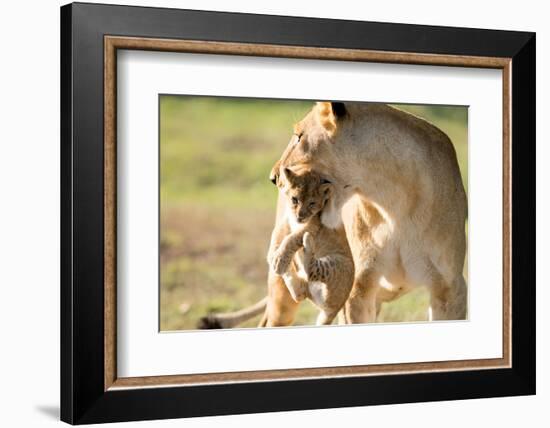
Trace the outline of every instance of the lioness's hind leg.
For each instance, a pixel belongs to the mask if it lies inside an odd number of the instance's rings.
[[[467,289],[465,281],[461,274],[450,284],[445,283],[442,279],[434,283],[430,288],[430,296],[431,316],[432,320],[461,320],[466,319],[467,311]]]
[[[449,319],[463,320],[467,318],[467,303],[468,295],[467,286],[463,275],[459,275],[455,280],[452,285],[450,294],[451,300],[448,305],[448,313]]]
[[[341,325],[345,325],[346,323],[345,309],[343,307],[338,313],[338,324]]]
[[[455,310],[458,317],[458,319],[466,319],[468,316],[468,288],[464,277],[465,276],[461,275],[456,279],[455,290],[457,294],[456,302],[456,306]]]

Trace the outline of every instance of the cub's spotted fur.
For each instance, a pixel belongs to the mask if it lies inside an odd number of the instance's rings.
[[[353,284],[354,276],[354,267],[351,251],[347,242],[343,225],[334,229],[326,226],[321,222],[321,215],[332,194],[332,184],[317,174],[309,170],[293,171],[287,168],[282,171],[277,184],[287,203],[286,220],[282,233],[289,233],[280,241],[280,230],[275,230],[273,234],[277,239],[272,240],[268,258],[271,270],[282,277],[293,299],[298,302],[308,298],[321,310],[317,321],[317,325],[330,324],[346,302]]]

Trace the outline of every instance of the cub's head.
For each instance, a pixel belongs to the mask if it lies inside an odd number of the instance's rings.
[[[281,169],[295,165],[306,164],[311,168],[321,172],[335,170],[336,160],[335,152],[342,149],[342,145],[348,136],[345,130],[350,115],[344,103],[338,102],[317,102],[310,112],[299,122],[295,124],[293,136],[281,157],[272,168],[270,178],[273,183],[277,184]]]
[[[333,187],[330,182],[311,170],[305,169],[294,171],[288,168],[283,168],[278,179],[278,187],[287,200],[287,206],[290,212],[298,223],[305,223],[321,212],[330,198],[332,193]]]

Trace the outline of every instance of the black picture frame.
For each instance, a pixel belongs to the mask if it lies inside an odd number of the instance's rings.
[[[61,420],[76,424],[341,407],[535,394],[535,37],[534,33],[244,14],[76,3],[61,7]],[[512,303],[512,367],[504,369],[421,373],[356,377],[113,390],[104,391],[104,181],[103,121],[104,117],[104,35],[358,49],[435,54],[501,57],[512,58]]]

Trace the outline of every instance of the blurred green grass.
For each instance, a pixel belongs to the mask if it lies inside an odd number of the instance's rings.
[[[210,312],[222,312],[240,309],[262,298],[266,292],[267,266],[265,259],[274,220],[277,191],[268,178],[271,167],[280,156],[292,135],[292,126],[310,110],[313,102],[162,95],[160,99],[160,236],[161,241],[160,268],[160,330],[194,329],[200,317]],[[455,145],[464,182],[467,188],[467,109],[463,107],[396,105],[402,109],[427,119],[447,133]],[[384,306],[379,321],[388,322],[425,320],[429,298],[424,290],[418,290]],[[313,324],[318,312],[310,302],[301,304],[295,325]],[[255,326],[259,319],[254,319],[242,326]]]

